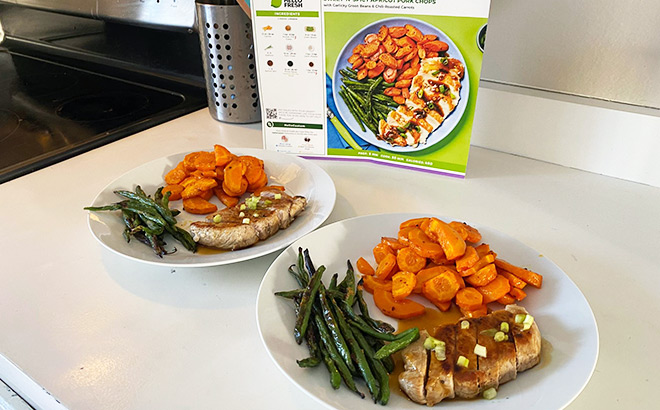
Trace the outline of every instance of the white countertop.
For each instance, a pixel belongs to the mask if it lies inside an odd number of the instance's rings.
[[[16,390],[22,390],[37,405],[56,406],[53,396],[69,409],[220,408],[262,409],[267,408],[309,409],[320,407],[279,372],[261,344],[255,320],[255,301],[260,280],[277,253],[243,263],[212,268],[170,269],[133,262],[109,252],[93,239],[88,229],[86,207],[106,184],[127,171],[153,159],[180,152],[207,149],[218,143],[231,147],[262,147],[260,125],[229,125],[213,121],[205,109],[1,185],[1,219],[0,354],[13,363],[52,396],[42,394],[30,387],[25,377],[0,369],[0,378]],[[389,212],[419,212],[439,214],[490,226],[526,243],[557,263],[580,288],[592,306],[600,331],[600,355],[593,378],[570,409],[657,407],[656,388],[659,382],[660,356],[655,351],[660,313],[658,248],[660,244],[660,189],[480,148],[472,147],[466,180],[462,180],[364,163],[315,161],[331,175],[337,187],[337,203],[327,223],[359,215]]]

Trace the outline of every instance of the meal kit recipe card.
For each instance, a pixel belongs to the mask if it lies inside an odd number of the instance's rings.
[[[264,144],[267,149],[307,156],[319,156],[332,159],[365,160],[464,178],[467,162],[484,46],[489,0],[454,2],[443,0],[257,0],[252,3],[255,41],[264,125]]]

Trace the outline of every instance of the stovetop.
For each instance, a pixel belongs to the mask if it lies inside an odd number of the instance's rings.
[[[182,83],[159,80],[156,85],[150,84],[142,79],[134,80],[131,75],[120,70],[110,74],[101,74],[23,54],[0,49],[0,183],[20,176],[190,112],[206,105],[205,89]]]

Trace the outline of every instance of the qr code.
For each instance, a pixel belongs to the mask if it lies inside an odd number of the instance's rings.
[[[266,118],[269,119],[276,119],[277,117],[277,109],[273,108],[266,108]]]

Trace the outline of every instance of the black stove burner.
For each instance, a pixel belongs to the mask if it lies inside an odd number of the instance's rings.
[[[20,125],[20,117],[16,114],[8,110],[0,109],[0,143],[13,135]]]
[[[25,89],[27,93],[33,96],[41,96],[53,93],[60,93],[68,90],[78,84],[79,80],[70,73],[64,72],[52,72],[54,73],[33,74],[22,79],[20,87]]]
[[[0,183],[36,170],[203,107],[206,103],[205,88],[188,85],[163,78],[109,68],[103,75],[0,49],[0,163]]]
[[[149,100],[146,96],[134,93],[109,93],[89,96],[84,96],[75,98],[66,102],[57,108],[56,113],[61,117],[77,121],[85,122],[100,121],[122,118],[131,114],[135,114],[149,105]]]

